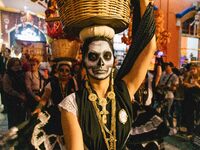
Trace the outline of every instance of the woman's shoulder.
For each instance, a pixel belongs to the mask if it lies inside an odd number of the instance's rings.
[[[75,93],[71,93],[71,94],[65,97],[58,106],[59,106],[59,109],[62,109],[68,111],[66,112],[70,112],[77,116],[78,114],[78,109],[76,101],[76,97]]]
[[[70,100],[71,102],[75,101],[76,97],[75,93],[72,93],[70,94],[63,99],[59,105],[64,105],[68,103]]]

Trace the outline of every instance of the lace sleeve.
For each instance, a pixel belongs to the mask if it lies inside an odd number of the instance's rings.
[[[72,113],[76,116],[78,117],[78,107],[76,101],[75,97],[76,99],[75,93],[73,93],[69,95],[59,104],[59,108],[60,110],[63,109],[67,111],[67,112],[71,112]]]

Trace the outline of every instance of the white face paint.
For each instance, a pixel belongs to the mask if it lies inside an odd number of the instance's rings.
[[[108,42],[100,40],[99,41],[95,41],[91,43],[90,43],[88,52],[86,55],[85,59],[84,59],[86,67],[87,70],[89,75],[96,79],[101,80],[107,78],[110,74],[113,66],[114,60],[113,52],[112,51],[108,43]]]

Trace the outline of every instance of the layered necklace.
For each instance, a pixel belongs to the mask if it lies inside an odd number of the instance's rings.
[[[116,112],[116,104],[115,95],[113,87],[114,82],[111,74],[111,84],[110,91],[107,92],[106,98],[99,98],[97,94],[93,92],[88,80],[86,80],[86,87],[89,93],[88,99],[90,100],[95,110],[98,120],[105,143],[108,150],[116,150]],[[106,125],[107,123],[107,115],[109,115],[109,111],[106,108],[107,104],[111,101],[111,124],[110,131]],[[98,106],[100,106],[101,109],[100,110]]]

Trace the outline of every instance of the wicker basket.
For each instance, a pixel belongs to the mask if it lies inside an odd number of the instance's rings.
[[[63,26],[64,32],[68,35],[72,37],[78,37],[79,35],[80,30],[84,28],[85,27],[96,25],[107,25],[113,28],[117,34],[118,33],[121,32],[127,28],[129,23],[130,9],[130,0],[57,0],[57,4],[59,9],[60,16]]]
[[[57,58],[69,58],[76,59],[77,56],[79,52],[80,48],[80,42],[78,42],[75,40],[72,41],[67,39],[57,39],[59,40],[54,40],[51,44],[52,51],[52,55],[54,59]]]

